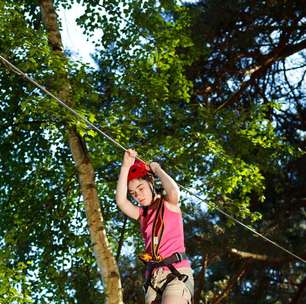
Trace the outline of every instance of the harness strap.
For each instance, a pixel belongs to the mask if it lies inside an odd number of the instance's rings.
[[[154,287],[151,281],[149,280],[146,281],[144,285],[144,288],[145,294],[149,286],[156,292],[159,299],[161,298],[164,291],[169,283],[175,279],[177,277],[174,274],[170,273],[166,278],[166,280],[164,284],[159,288]]]
[[[185,282],[187,281],[188,277],[188,275],[182,274],[171,264],[169,265],[168,266],[168,267],[173,274],[175,274],[176,278],[177,276],[179,280]]]
[[[158,267],[167,266],[168,266],[174,263],[181,262],[183,260],[187,259],[187,255],[183,252],[182,253],[178,252],[173,253],[170,257],[166,258],[156,264],[158,264]]]
[[[177,252],[170,256],[171,257],[166,258],[161,261],[157,261],[151,260],[151,261],[140,259],[145,263],[146,267],[146,273],[144,287],[144,291],[146,292],[149,286],[153,289],[161,296],[167,285],[173,280],[177,277],[179,280],[185,283],[188,279],[188,275],[183,274],[178,271],[173,265],[173,263],[176,263],[181,261],[185,259],[187,259],[187,255],[184,253],[182,253]],[[163,266],[170,268],[168,269],[172,272],[167,276],[165,283],[159,288],[155,288],[152,283],[151,280],[152,273],[155,268],[165,267]]]
[[[162,196],[159,200],[153,224],[151,242],[151,248],[152,256],[154,260],[160,260],[160,258],[158,252],[162,237],[164,230],[164,219],[163,221],[165,207],[164,206],[164,199]]]

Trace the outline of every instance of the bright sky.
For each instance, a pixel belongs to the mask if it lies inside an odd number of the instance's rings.
[[[61,33],[63,42],[65,49],[69,49],[72,53],[72,57],[76,59],[81,60],[94,66],[96,66],[90,56],[90,54],[94,53],[94,46],[92,42],[86,40],[86,38],[83,34],[81,28],[76,24],[75,20],[84,12],[84,8],[79,4],[75,4],[72,9],[68,10],[61,9],[58,14],[62,22],[63,29]],[[101,35],[101,33],[97,32],[96,35]]]

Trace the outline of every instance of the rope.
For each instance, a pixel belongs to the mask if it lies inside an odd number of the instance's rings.
[[[15,73],[29,81],[48,95],[54,99],[73,114],[82,120],[89,126],[101,134],[114,144],[125,151],[127,151],[127,148],[126,148],[100,129],[90,122],[88,119],[81,115],[56,96],[49,91],[26,74],[19,69],[14,65],[6,59],[0,55],[0,58],[4,63],[6,65]]]
[[[4,64],[10,68],[13,72],[21,76],[26,79],[41,90],[54,99],[73,114],[85,122],[89,126],[101,134],[107,139],[120,148],[125,151],[128,149],[126,148],[110,136],[94,125],[88,119],[81,115],[56,96],[50,92],[45,88],[19,69],[14,65],[6,59],[0,55],[0,58]],[[229,218],[239,225],[250,231],[254,234],[260,237],[266,241],[280,249],[295,258],[304,263],[306,263],[306,260],[290,251],[284,247],[275,242],[253,229],[218,207],[214,204],[208,203],[199,196],[187,188],[183,186],[178,183],[179,188],[180,187],[190,194],[199,200],[205,203],[206,205],[211,206],[220,213]],[[138,157],[137,158],[141,161],[145,163],[145,161]]]

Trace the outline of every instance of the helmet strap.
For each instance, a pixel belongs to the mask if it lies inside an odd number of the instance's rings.
[[[150,183],[150,187],[152,195],[151,205],[154,201],[155,195],[156,195],[156,191],[153,185]]]

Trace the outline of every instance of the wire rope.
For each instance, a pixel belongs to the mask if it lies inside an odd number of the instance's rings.
[[[92,123],[85,117],[79,113],[69,106],[63,101],[37,82],[22,71],[2,56],[0,54],[0,58],[5,66],[9,67],[13,72],[24,78],[30,82],[35,86],[51,97],[77,117],[84,121],[86,124],[95,130],[102,135],[107,139],[118,147],[127,152],[127,148],[126,148],[106,133]],[[191,195],[203,202],[207,205],[210,206],[226,217],[230,218],[232,220],[239,225],[243,227],[271,244],[285,252],[295,258],[301,262],[306,263],[306,260],[287,249],[250,227],[226,212],[212,203],[208,203],[202,198],[198,195],[189,189],[177,183],[179,187],[183,189]],[[138,159],[143,162],[146,163],[146,162],[137,156]]]

